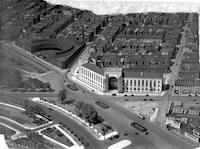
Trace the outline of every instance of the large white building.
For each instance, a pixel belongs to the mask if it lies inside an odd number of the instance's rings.
[[[80,80],[91,87],[98,90],[102,92],[107,92],[110,90],[115,90],[119,92],[120,93],[124,93],[128,95],[137,94],[142,94],[146,95],[151,94],[159,94],[162,92],[163,76],[163,75],[159,73],[141,72],[136,72],[131,70],[125,69],[103,69],[97,66],[90,63],[87,63],[80,66],[79,71],[79,80]]]
[[[105,78],[104,74],[104,70],[100,68],[95,65],[88,63],[87,63],[80,66],[79,71],[79,80],[80,80],[94,88],[102,92],[104,92],[104,88],[105,88],[104,84]]]
[[[146,94],[151,93],[161,93],[162,91],[162,84],[163,76],[159,73],[142,72],[124,71],[123,70],[124,74],[124,80],[125,84],[124,87],[125,87],[124,91],[129,94],[138,93]]]

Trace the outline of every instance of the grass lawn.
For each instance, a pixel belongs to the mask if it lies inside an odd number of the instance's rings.
[[[66,149],[64,148],[63,147],[53,143],[48,140],[44,139],[45,143],[45,144],[49,144],[48,146],[42,145],[37,146],[34,141],[29,138],[21,138],[13,141],[16,143],[22,145],[27,146],[31,149],[49,149],[52,147],[47,147],[50,145],[51,146],[55,149]]]
[[[0,124],[0,134],[5,134],[6,137],[8,137],[15,134],[15,131],[12,130]]]
[[[54,127],[49,128],[51,127],[48,128],[42,131],[42,135],[43,134],[61,143],[66,145],[66,146],[70,147],[74,145],[64,134]]]
[[[35,123],[33,123],[34,119],[30,117],[29,117],[23,113],[23,111],[21,110],[6,106],[2,105],[0,105],[0,116],[3,116],[11,119],[18,122],[23,125],[28,126],[34,127],[39,126]]]

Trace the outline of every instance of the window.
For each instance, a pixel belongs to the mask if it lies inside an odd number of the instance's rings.
[[[146,86],[148,86],[148,80],[146,80]]]
[[[130,80],[130,86],[132,86],[132,80]]]
[[[136,86],[136,80],[134,80],[134,86]]]
[[[142,80],[142,86],[144,86],[144,80]]]
[[[138,80],[138,86],[140,86],[140,80]]]
[[[128,82],[130,81],[126,80],[127,87],[129,83]]]

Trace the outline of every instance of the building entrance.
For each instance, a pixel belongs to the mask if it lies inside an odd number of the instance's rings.
[[[116,77],[112,77],[110,78],[109,79],[109,90],[117,90],[118,88],[118,81]]]

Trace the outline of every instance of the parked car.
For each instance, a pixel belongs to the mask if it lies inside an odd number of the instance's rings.
[[[105,109],[108,109],[110,107],[101,101],[98,101],[94,103],[98,104],[97,105]]]
[[[130,101],[130,99],[126,99],[128,98],[124,99],[124,101],[128,101],[126,102]]]
[[[145,117],[139,114],[136,114],[138,117],[144,120],[145,120]]]
[[[74,85],[69,84],[65,86],[74,91],[75,91],[79,90],[78,89],[75,85]]]

